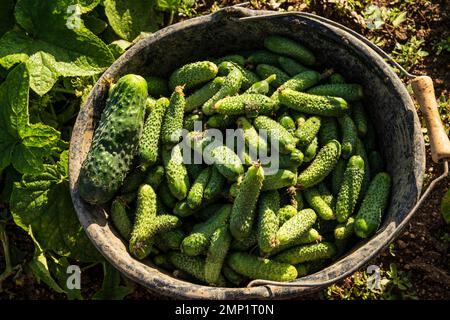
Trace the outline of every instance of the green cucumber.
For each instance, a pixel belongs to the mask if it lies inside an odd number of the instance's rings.
[[[186,167],[183,163],[183,157],[181,147],[178,143],[171,150],[163,148],[162,155],[163,160],[165,169],[165,175],[171,194],[179,200],[184,199],[187,195],[190,185],[189,178]]]
[[[303,189],[306,189],[315,185],[319,183],[327,177],[329,173],[333,170],[340,156],[341,152],[341,147],[338,141],[332,140],[323,147],[322,147],[313,161],[305,170],[298,175],[297,182],[297,186]]]
[[[382,215],[387,207],[391,188],[391,178],[389,174],[384,172],[376,174],[372,180],[358,212],[355,218],[354,228],[356,235],[362,238],[367,238],[376,232],[381,222]]]
[[[276,104],[274,100],[261,94],[252,94],[246,93],[241,95],[227,97],[220,100],[214,105],[214,109],[217,113],[229,116],[238,115],[245,115],[248,117],[255,117],[259,115],[269,115],[273,113],[276,109]]]
[[[275,74],[276,75],[276,79],[270,83],[273,88],[277,88],[290,79],[289,74],[288,76],[285,72],[278,68],[274,66],[266,64],[258,64],[256,68],[256,74],[263,79]]]
[[[272,35],[268,37],[264,40],[264,44],[267,49],[278,54],[285,55],[293,58],[297,60],[301,63],[305,65],[310,66],[315,64],[315,57],[311,51],[306,48],[295,41],[281,36]]]
[[[279,242],[279,246],[284,246],[295,241],[307,232],[313,225],[317,218],[316,213],[311,209],[303,209],[291,218],[284,223],[279,229],[276,236]]]
[[[262,187],[262,191],[266,191],[279,189],[290,186],[295,185],[295,184],[297,180],[297,176],[296,172],[284,169],[280,169],[275,172],[275,173],[268,175],[265,176],[264,182]]]
[[[195,209],[201,206],[204,196],[204,191],[207,185],[210,178],[211,173],[211,169],[210,167],[206,167],[199,175],[195,180],[191,187],[187,196],[187,202],[190,208]]]
[[[148,90],[148,94],[153,97],[159,98],[162,97],[166,97],[170,94],[167,82],[165,79],[159,77],[153,76],[149,76],[145,78],[147,82]]]
[[[234,202],[230,219],[230,231],[234,238],[239,239],[244,239],[250,235],[255,218],[255,211],[260,192],[264,179],[264,169],[258,164],[253,164],[247,171],[241,184],[240,185],[238,193]]]
[[[184,116],[185,103],[185,99],[182,87],[176,87],[175,90],[170,99],[170,103],[165,114],[161,130],[161,139],[163,144],[167,145],[171,145],[175,144],[179,142],[182,135],[183,122]]]
[[[334,140],[338,140],[339,142],[339,135],[338,124],[335,118],[331,117],[325,117],[321,118],[321,125],[319,133],[319,141],[321,146],[326,145],[329,141]]]
[[[310,206],[317,214],[321,219],[326,220],[331,220],[335,218],[334,213],[331,207],[325,202],[320,193],[316,188],[311,188],[306,190],[305,189],[304,195],[306,200]]]
[[[187,64],[176,70],[172,73],[169,79],[169,86],[172,91],[178,86],[182,86],[186,89],[194,88],[200,84],[207,82],[215,78],[218,72],[218,67],[213,63],[209,61],[200,61]]]
[[[119,79],[112,89],[98,126],[94,133],[91,148],[81,167],[78,181],[78,191],[84,200],[92,204],[103,204],[109,202],[121,187],[123,181],[129,170],[138,148],[138,143],[143,129],[147,94],[147,82],[140,76],[129,74]]]
[[[324,96],[319,96],[301,92],[295,91],[291,89],[281,89],[278,98],[281,104],[291,109],[310,114],[315,115],[335,117],[339,117],[345,114],[348,109],[348,105],[344,99],[338,97]]]
[[[289,131],[288,131],[282,126],[274,120],[266,116],[259,116],[255,118],[254,123],[253,123],[256,129],[261,130],[266,130],[268,137],[272,143],[277,140],[280,148],[280,152],[287,153],[292,152],[295,148],[296,140]]]
[[[357,130],[355,125],[353,121],[349,115],[345,115],[337,119],[340,125],[342,135],[342,139],[341,146],[342,150],[341,154],[344,159],[347,159],[353,155],[355,151],[355,145],[357,137]]]
[[[162,125],[165,114],[170,102],[167,98],[161,98],[157,100],[157,101],[155,106],[150,113],[145,122],[142,134],[139,143],[138,155],[141,163],[143,163],[151,165],[157,162],[160,143],[160,138]]]
[[[111,219],[114,225],[118,229],[119,233],[124,239],[129,240],[131,234],[132,228],[132,224],[126,210],[126,206],[120,198],[116,198],[112,203],[111,208]]]
[[[211,285],[217,285],[220,283],[219,279],[220,279],[222,267],[230,245],[232,239],[227,226],[222,226],[215,230],[211,237],[210,244],[207,253],[205,263],[205,280]]]
[[[279,194],[277,190],[270,191],[264,192],[260,195],[258,211],[258,221],[257,225],[258,239],[258,244],[260,249],[262,253],[267,253],[271,252],[274,248],[278,246],[278,243],[276,235],[279,227],[279,219],[277,213],[280,207],[280,198]]]
[[[286,263],[295,264],[306,262],[319,260],[332,258],[336,253],[336,248],[334,244],[326,242],[322,242],[324,243],[311,244],[295,247],[289,249],[285,251],[274,257],[274,260]]]
[[[311,144],[311,143],[317,135],[320,129],[321,125],[321,119],[318,117],[315,116],[308,118],[305,122],[302,127],[298,128],[295,132],[295,135],[298,139],[298,145],[302,148],[304,148]]]
[[[296,75],[305,71],[309,71],[309,69],[299,63],[295,60],[287,57],[280,56],[278,59],[278,63],[283,70],[291,77]]]
[[[199,89],[194,92],[186,98],[185,111],[188,112],[200,107],[217,93],[223,85],[225,81],[225,77],[217,77]]]
[[[276,80],[276,74],[272,74],[263,80],[260,81],[255,83],[249,88],[244,92],[247,94],[261,94],[266,95],[269,93],[270,89],[270,84],[274,81]]]
[[[362,86],[358,84],[349,84],[343,83],[345,84],[325,84],[314,87],[308,90],[308,93],[323,96],[327,96],[340,97],[347,101],[356,101],[361,99],[364,97],[363,90]]]

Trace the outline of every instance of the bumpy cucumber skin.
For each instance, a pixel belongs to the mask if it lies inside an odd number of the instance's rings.
[[[132,224],[127,214],[125,205],[118,197],[112,202],[111,209],[111,218],[114,225],[117,229],[122,237],[127,240],[129,240],[132,229]]]
[[[290,186],[295,185],[295,184],[297,180],[297,173],[286,169],[280,169],[275,172],[275,173],[270,175],[266,175],[265,178],[262,188],[262,191],[266,191],[279,189]]]
[[[169,96],[170,92],[169,91],[168,85],[166,80],[162,78],[154,76],[149,76],[145,78],[147,82],[148,90],[148,94],[151,96],[156,98],[165,97]]]
[[[286,57],[282,57],[281,55],[278,59],[278,63],[283,70],[284,71],[291,77],[305,71],[306,71],[310,70],[293,59]]]
[[[355,151],[355,147],[357,136],[357,130],[355,125],[353,121],[349,115],[345,115],[342,117],[338,118],[338,122],[339,122],[342,134],[342,141],[341,146],[342,150],[341,154],[344,159],[348,159],[353,155]]]
[[[220,114],[215,114],[211,116],[210,116],[207,121],[206,123],[209,128],[215,128],[224,130],[233,126],[235,122],[237,117],[235,116],[228,116]]]
[[[289,131],[288,131],[282,126],[274,120],[268,117],[264,116],[259,116],[255,118],[253,125],[259,130],[266,130],[268,138],[272,140],[274,139],[278,139],[280,150],[280,152],[287,153],[292,152],[295,148],[296,140]]]
[[[279,229],[277,233],[277,237],[280,246],[286,245],[295,241],[309,230],[317,219],[316,213],[311,209],[303,209],[283,224]]]
[[[151,112],[153,108],[154,108],[156,104],[156,100],[155,99],[151,97],[147,97],[146,104],[146,111],[145,113],[147,117]]]
[[[270,256],[274,256],[283,251],[289,248],[302,245],[320,242],[322,238],[318,231],[314,228],[310,228],[307,232],[300,236],[296,239],[290,242],[283,245],[280,245],[270,252]]]
[[[221,274],[221,270],[230,245],[232,239],[227,226],[223,226],[215,230],[211,237],[210,244],[206,257],[205,264],[205,279],[209,284],[214,285],[218,284],[219,279]]]
[[[346,222],[337,225],[334,231],[334,235],[335,239],[340,240],[348,239],[354,232],[354,223],[355,219],[353,217],[349,217]]]
[[[343,115],[347,112],[348,108],[347,102],[343,99],[338,97],[323,96],[319,96],[287,89],[282,89],[279,94],[278,98],[281,104],[287,106],[288,108],[309,114],[315,115],[335,117],[339,117]]]
[[[183,127],[184,113],[185,103],[185,99],[182,87],[176,87],[174,92],[171,97],[170,102],[164,117],[161,130],[161,136],[163,144],[168,145],[172,145],[178,143],[181,137],[181,131]]]
[[[225,77],[218,77],[213,80],[194,92],[186,98],[185,111],[188,112],[200,107],[217,93],[223,85],[225,81]]]
[[[341,148],[339,142],[335,140],[332,140],[323,147],[322,147],[313,161],[305,170],[298,175],[297,180],[297,186],[303,189],[306,189],[315,185],[321,182],[334,168],[340,156],[341,152]]]
[[[158,266],[167,270],[173,271],[174,270],[174,266],[172,264],[169,260],[167,256],[168,255],[160,254],[153,257],[153,263],[157,266]]]
[[[227,97],[220,100],[215,104],[214,109],[217,113],[230,116],[237,115],[245,115],[248,117],[255,117],[258,115],[268,115],[272,114],[275,110],[276,104],[272,99],[261,94],[253,94],[245,93],[241,95]]]
[[[285,205],[277,211],[277,215],[279,220],[279,225],[282,225],[298,213],[298,209],[295,206],[291,205]]]
[[[289,89],[297,91],[303,91],[313,86],[318,83],[321,79],[320,73],[313,71],[304,71],[296,75],[284,83],[273,93],[271,97],[279,103],[279,95],[281,91],[285,89]]]
[[[120,190],[121,195],[122,194],[128,194],[134,192],[136,192],[139,187],[142,183],[145,177],[147,170],[148,166],[146,165],[141,165],[136,168],[129,173],[125,178],[123,182],[123,184]]]
[[[279,168],[283,169],[287,169],[293,171],[293,172],[303,163],[304,155],[300,150],[295,150],[290,154],[279,154]]]
[[[325,145],[327,143],[332,140],[338,140],[339,142],[339,137],[338,124],[335,118],[329,117],[323,117],[321,120],[321,125],[319,133],[319,141],[321,146]]]
[[[274,74],[261,81],[255,83],[249,88],[245,91],[245,93],[250,94],[260,94],[267,95],[270,90],[270,85],[275,79],[276,81],[276,75]]]
[[[267,49],[273,52],[284,55],[294,58],[304,65],[310,66],[315,64],[315,57],[311,51],[306,48],[295,41],[284,37],[274,35],[265,38],[264,44]]]
[[[230,73],[234,68],[238,69],[241,72],[242,76],[241,91],[245,91],[251,87],[251,86],[257,82],[261,81],[261,79],[253,72],[233,62],[225,61],[219,65],[219,75],[226,75]]]
[[[246,59],[241,55],[236,54],[233,54],[229,55],[223,56],[217,59],[213,59],[215,60],[213,61],[216,65],[220,65],[223,62],[232,62],[241,66],[244,66],[245,64]]]
[[[289,264],[272,261],[268,259],[264,259],[242,252],[235,252],[230,255],[227,261],[228,265],[236,272],[252,279],[262,279],[276,281],[293,281],[297,276],[297,271],[295,267]]]
[[[316,137],[311,143],[311,144],[306,147],[304,151],[304,163],[308,163],[312,161],[315,157],[317,153],[317,150],[319,146],[318,138]]]
[[[185,129],[190,132],[195,130],[195,122],[201,122],[202,120],[202,116],[198,114],[189,114],[184,116],[183,125],[183,129]]]
[[[334,244],[326,242],[322,242],[324,243],[311,244],[290,248],[274,257],[274,260],[286,263],[295,264],[317,260],[328,259],[334,256],[336,252],[336,248]]]
[[[274,74],[276,75],[276,79],[270,83],[273,88],[277,88],[290,79],[289,74],[288,76],[285,72],[278,68],[274,66],[266,64],[259,64],[256,68],[256,73],[263,79],[264,79]]]
[[[201,61],[187,64],[176,70],[172,74],[169,79],[169,86],[172,91],[178,86],[185,86],[185,89],[189,89],[195,87],[200,84],[211,80],[216,77],[218,71],[218,67],[213,63],[209,61]]]
[[[231,244],[231,249],[238,251],[247,251],[256,245],[257,245],[258,241],[258,235],[257,228],[253,227],[250,234],[247,238],[241,240],[235,239],[234,238]]]
[[[78,189],[81,197],[86,201],[92,204],[103,204],[111,200],[119,189],[130,167],[138,148],[138,144],[143,128],[145,112],[145,106],[147,95],[147,84],[144,78],[136,75],[126,75],[117,81],[107,101],[98,126],[95,131],[90,150],[80,170]]]
[[[375,175],[380,172],[382,172],[384,169],[384,161],[379,152],[375,151],[371,151],[368,157],[369,157],[369,165],[371,172],[371,174]]]
[[[364,198],[360,208],[355,218],[354,228],[356,235],[362,238],[367,238],[376,232],[381,222],[382,215],[387,207],[390,194],[391,184],[391,177],[386,172],[381,172],[376,175],[371,182],[365,197]]]
[[[198,280],[203,281],[201,282],[207,283],[205,276],[205,260],[199,257],[195,257],[189,256],[185,254],[177,252],[170,252],[168,255],[169,261],[174,265],[176,269],[179,269],[191,275]],[[220,274],[217,282],[217,286],[224,287],[226,286],[226,281]]]
[[[253,52],[247,59],[247,63],[251,64],[254,66],[261,64],[266,64],[274,66],[278,66],[278,60],[280,56],[272,52],[265,50],[260,50]]]
[[[236,286],[241,286],[244,281],[246,281],[246,277],[243,276],[239,274],[232,269],[225,263],[222,268],[222,272],[225,278],[232,284]]]
[[[209,201],[214,199],[219,196],[223,189],[226,183],[226,179],[219,171],[214,165],[211,170],[211,175],[209,180],[204,190],[204,195],[203,193],[204,199],[205,201]]]
[[[371,177],[374,176],[371,171],[369,158],[368,157],[365,146],[359,138],[356,139],[355,148],[355,155],[359,155],[364,161],[364,177],[362,185],[358,202],[362,200],[366,193],[371,181]]]
[[[331,179],[332,191],[335,196],[337,196],[341,187],[344,175],[345,170],[347,165],[347,161],[343,159],[339,159],[332,173]]]
[[[292,134],[295,131],[296,127],[295,122],[292,118],[291,116],[290,116],[286,113],[285,113],[278,117],[277,121]]]
[[[145,258],[149,253],[152,243],[153,238],[159,230],[161,226],[156,222],[157,206],[156,194],[151,186],[145,184],[140,187],[138,192],[136,214],[135,223],[133,227],[129,244],[130,252],[139,259]],[[174,218],[172,222],[176,222],[177,225],[179,220]]]
[[[329,96],[340,97],[348,101],[356,101],[362,99],[364,96],[362,86],[358,84],[324,84],[312,88],[308,90],[308,93],[318,95],[325,96]]]
[[[304,148],[308,146],[314,139],[317,135],[320,129],[321,125],[321,119],[318,117],[314,116],[307,119],[302,127],[297,129],[295,133],[295,134],[298,139],[298,145],[302,148]]]
[[[159,249],[166,252],[170,250],[179,250],[181,244],[183,239],[185,238],[185,234],[183,230],[179,228],[171,230],[170,230],[166,232],[158,234],[156,238],[155,239],[155,244],[157,247]]]
[[[358,134],[361,138],[366,136],[368,129],[367,130],[369,120],[368,119],[364,106],[359,102],[355,102],[352,106],[352,117],[354,122],[357,129]]]
[[[306,190],[305,189],[304,195],[306,200],[309,204],[312,209],[324,220],[330,220],[334,218],[334,213],[331,207],[325,202],[321,196],[320,192],[315,188],[311,188]]]
[[[215,111],[214,107],[217,102],[222,99],[228,96],[232,96],[238,93],[242,85],[243,75],[239,68],[234,65],[234,66],[229,73],[225,79],[224,83],[217,93],[216,93],[208,100],[202,105],[202,110],[205,115],[212,115]]]
[[[212,168],[208,167],[204,169],[203,170],[192,185],[187,197],[187,202],[189,206],[193,209],[197,208],[202,204],[204,193],[205,188],[210,178],[211,173],[211,169]]]
[[[179,217],[188,217],[194,214],[195,213],[197,208],[196,209],[192,209],[189,205],[186,199],[181,201],[177,202],[174,208],[173,209],[173,214],[174,214]]]
[[[227,204],[222,206],[217,212],[206,221],[202,223],[195,226],[191,234],[185,238],[182,242],[181,247],[181,251],[185,254],[191,256],[195,256],[203,253],[207,250],[211,236],[217,228],[227,225],[231,214],[232,206],[233,205]]]
[[[170,190],[166,179],[163,180],[158,189],[158,196],[162,203],[167,207],[171,209],[174,208],[178,200],[178,199],[173,196]]]
[[[230,231],[234,238],[239,239],[245,239],[250,235],[255,219],[255,211],[260,192],[264,179],[264,169],[258,164],[253,164],[247,171],[241,184],[240,185],[238,193],[234,202],[230,219]]]
[[[364,160],[359,156],[352,156],[349,160],[346,169],[344,173],[343,180],[337,197],[336,208],[336,217],[338,222],[342,223],[346,221],[352,214],[355,208],[361,189],[363,181],[364,175],[364,166],[365,168]]]
[[[231,181],[236,181],[239,176],[244,173],[244,168],[238,155],[232,150],[226,146],[219,146],[211,149],[211,158],[215,166],[222,175]]]
[[[341,75],[342,74],[336,73],[332,75],[331,75],[329,79],[330,83],[333,84],[341,84],[346,83],[345,78]]]
[[[317,185],[317,189],[321,197],[329,207],[333,209],[335,205],[335,199],[332,193],[324,182],[322,182]]]
[[[181,149],[180,145],[176,145],[170,150],[164,149],[162,152],[166,179],[170,190],[173,196],[180,200],[184,199],[187,195],[190,185],[189,179],[185,165],[183,163],[183,158]]]
[[[274,189],[274,191],[263,192],[260,196],[259,204],[258,209],[258,221],[257,225],[258,239],[258,245],[262,253],[268,253],[272,251],[278,244],[276,236],[279,226],[279,219],[277,213],[280,207],[280,197],[278,191]]]
[[[157,161],[158,157],[158,153],[160,145],[160,138],[162,125],[165,114],[170,102],[167,98],[161,98],[157,100],[157,101],[155,106],[150,113],[145,122],[141,138],[140,137],[138,155],[141,163],[144,163],[148,165],[152,165]]]
[[[236,122],[238,128],[243,130],[243,137],[245,142],[249,148],[252,152],[256,152],[260,155],[267,155],[267,144],[266,140],[261,138],[259,134],[250,122],[244,117],[239,117]]]
[[[162,165],[158,165],[151,168],[148,173],[144,180],[144,183],[149,184],[152,188],[156,190],[164,179],[165,171],[163,166]]]

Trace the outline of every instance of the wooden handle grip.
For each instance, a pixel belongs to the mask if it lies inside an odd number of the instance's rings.
[[[427,76],[419,76],[411,81],[412,87],[416,98],[420,106],[420,109],[425,117],[428,133],[430,139],[431,153],[433,161],[436,163],[445,158],[450,158],[450,141],[445,131],[439,114],[437,101],[435,96],[433,83],[431,78]]]

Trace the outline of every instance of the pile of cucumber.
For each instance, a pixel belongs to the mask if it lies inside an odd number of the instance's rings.
[[[112,86],[99,124],[95,131],[91,148],[81,168],[78,189],[83,199],[89,203],[106,207],[117,232],[129,243],[129,251],[137,259],[149,259],[156,265],[184,279],[214,286],[244,286],[252,279],[290,281],[322,269],[343,254],[361,238],[371,237],[379,227],[390,196],[391,178],[384,170],[383,159],[377,150],[374,130],[363,105],[363,88],[358,84],[347,83],[342,76],[330,70],[314,71],[316,63],[313,53],[295,41],[276,35],[264,39],[264,49],[190,63],[177,69],[166,79],[129,74],[122,77]],[[241,128],[245,144],[261,151],[277,141],[279,153],[279,170],[268,174],[266,164],[245,152],[238,152],[226,144],[210,146],[212,141],[205,133],[213,128],[221,130]],[[185,152],[204,152],[209,147],[210,165],[186,163],[183,158]],[[269,139],[262,139],[257,130],[265,130]]]

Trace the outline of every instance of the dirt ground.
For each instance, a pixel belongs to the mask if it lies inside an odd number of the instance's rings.
[[[439,183],[390,250],[385,250],[380,256],[369,263],[388,268],[391,263],[395,263],[402,272],[408,273],[411,286],[397,298],[440,299],[450,299],[450,225],[446,225],[440,214],[440,202],[443,195],[450,186],[450,179]],[[335,3],[340,1],[311,1],[311,5],[306,5],[299,1],[252,1],[253,6],[258,9],[263,8],[272,9],[276,8],[300,10],[315,13],[334,20],[352,28],[367,37],[381,37],[384,41],[382,48],[391,53],[396,41],[403,43],[413,35],[425,40],[424,50],[430,53],[424,60],[411,68],[410,72],[416,74],[425,74],[433,77],[437,96],[443,95],[448,98],[450,94],[450,52],[444,52],[437,56],[435,46],[439,40],[450,36],[450,3],[444,0],[443,1],[390,1],[390,7],[400,2],[411,2],[406,7],[408,13],[406,22],[396,29],[368,30],[360,25],[360,9],[337,10]],[[38,284],[27,275],[27,270],[25,269],[15,277],[9,278],[3,285],[3,293],[0,289],[0,299],[63,299],[66,297],[52,291],[44,284]],[[7,228],[11,243],[25,253],[25,257],[31,257],[33,246],[28,237],[22,230],[9,224]],[[84,272],[83,285],[86,295],[100,288],[101,266],[96,266]],[[426,185],[442,172],[442,165],[433,163],[429,154],[429,146],[427,146],[427,154]],[[223,6],[237,3],[240,1],[207,1],[198,6],[198,13],[208,13],[213,4]],[[349,278],[336,285],[338,289],[329,294],[328,298],[343,298],[337,293],[352,286],[353,278]],[[132,299],[150,299],[161,298],[150,294],[147,290],[137,287],[134,293],[127,298]],[[4,270],[4,262],[2,250],[0,250],[0,270]],[[375,4],[387,5],[389,1],[371,1]],[[321,298],[324,294],[317,294],[306,298]],[[279,7],[272,3],[282,3]]]

